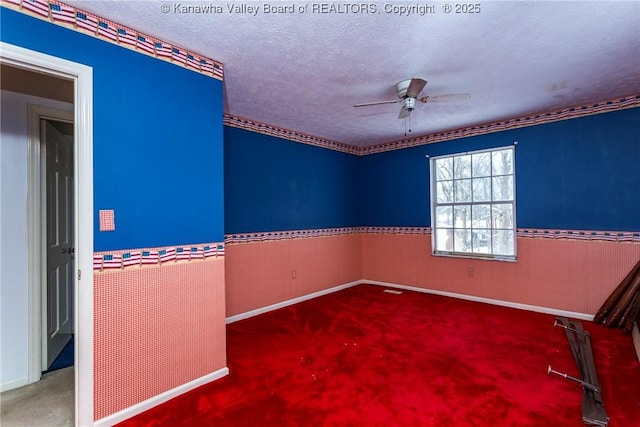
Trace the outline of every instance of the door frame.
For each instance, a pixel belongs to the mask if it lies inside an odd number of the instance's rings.
[[[90,426],[94,424],[93,414],[94,384],[93,378],[94,366],[93,344],[94,340],[93,273],[93,242],[94,238],[93,219],[93,71],[91,67],[3,42],[0,42],[0,62],[15,67],[74,81],[74,108],[73,112],[74,130],[74,221],[76,258],[74,288],[74,331],[76,335],[75,346],[75,425]],[[38,381],[41,370],[41,323],[34,320],[41,317],[42,279],[41,212],[38,208],[41,202],[39,124],[38,120],[37,142],[32,135],[32,124],[29,125],[28,140],[27,213],[27,247],[29,335],[29,381]]]

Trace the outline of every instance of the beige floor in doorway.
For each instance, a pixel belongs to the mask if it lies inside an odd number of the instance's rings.
[[[74,425],[74,368],[70,367],[43,375],[40,381],[20,388],[0,393],[0,426],[5,427],[57,427]]]

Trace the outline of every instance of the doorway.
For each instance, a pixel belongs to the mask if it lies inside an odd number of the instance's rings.
[[[32,383],[2,393],[2,421],[8,425],[74,425],[75,383],[73,340],[73,322],[75,311],[73,302],[74,280],[74,252],[72,247],[75,224],[73,217],[74,208],[73,193],[73,112],[21,103],[8,102],[19,110],[27,110],[29,118],[39,124],[39,135],[30,135],[32,143],[38,143],[40,158],[40,185],[30,181],[29,191],[40,191],[38,199],[40,203],[35,210],[41,218],[39,231],[27,228],[27,233],[31,235],[41,232],[40,247],[36,250],[42,254],[39,270],[42,283],[40,289],[41,311],[30,312],[32,323],[42,322],[40,355],[29,355],[34,358],[40,357],[42,374],[35,373]],[[22,98],[22,94],[14,93],[9,96],[14,100],[44,102],[44,98]],[[29,156],[28,170],[38,169],[34,156]],[[19,185],[18,180],[14,176],[14,183]],[[46,109],[47,119],[42,118]],[[32,348],[35,353],[39,348]]]
[[[0,41],[0,60],[2,64],[72,82],[74,88],[72,117],[74,141],[73,148],[73,174],[70,193],[73,198],[73,230],[75,234],[71,239],[73,246],[57,248],[68,250],[74,248],[74,266],[67,269],[73,279],[72,284],[74,315],[72,321],[74,334],[75,366],[74,388],[75,392],[75,425],[93,425],[93,326],[94,322],[93,315],[93,72],[91,67],[6,43]],[[42,167],[39,142],[40,116],[28,123],[28,146],[29,167],[27,174],[28,183],[27,210],[28,294],[29,346],[28,378],[29,382],[37,381],[42,371],[42,322],[34,321],[39,315],[42,319],[42,266],[46,256],[42,249],[42,217],[36,209],[41,203],[42,192],[33,191],[33,186],[41,185]],[[45,115],[45,119],[57,119]]]
[[[2,244],[4,248],[13,248],[16,255],[2,256],[2,269],[9,267],[10,272],[2,277],[2,293],[10,302],[3,302],[1,310],[10,312],[11,326],[2,328],[3,345],[2,356],[10,360],[21,358],[21,370],[10,362],[2,362],[3,380],[17,378],[21,380],[3,387],[1,419],[9,425],[68,425],[74,421],[74,352],[72,347],[73,321],[75,316],[73,260],[74,210],[74,169],[73,82],[1,64],[2,77],[2,156],[1,167],[3,180],[2,229]],[[38,325],[37,332],[42,345],[28,346],[31,338],[27,324]],[[41,282],[33,289],[28,289],[27,276],[31,269]],[[33,373],[25,371],[30,357],[41,361]],[[40,244],[34,248],[27,245],[25,236],[40,238]],[[41,301],[43,305],[26,304],[28,294],[35,302]],[[42,219],[28,223],[31,212]],[[31,258],[32,252],[43,254],[39,259]],[[27,206],[25,201],[30,198],[34,203]]]

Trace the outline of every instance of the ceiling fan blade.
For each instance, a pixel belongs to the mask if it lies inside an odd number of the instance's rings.
[[[450,102],[461,101],[465,100],[470,99],[471,95],[467,93],[462,94],[450,94],[431,96],[427,96],[420,98],[420,101],[424,103],[431,102]]]
[[[399,119],[403,119],[409,117],[411,110],[408,109],[404,106],[403,106],[399,113],[398,118]]]
[[[396,103],[401,101],[401,99],[396,99],[398,100],[380,101],[365,103],[355,104],[354,107],[359,107],[376,105],[389,104]]]
[[[427,83],[427,81],[419,78],[412,78],[406,92],[406,97],[416,98],[421,92],[424,88]]]

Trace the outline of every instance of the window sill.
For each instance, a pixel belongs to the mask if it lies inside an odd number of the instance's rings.
[[[509,262],[513,263],[517,262],[517,256],[509,257],[498,257],[489,255],[485,256],[478,254],[455,253],[441,252],[432,252],[432,256],[436,257],[449,258],[469,259],[490,261]]]

